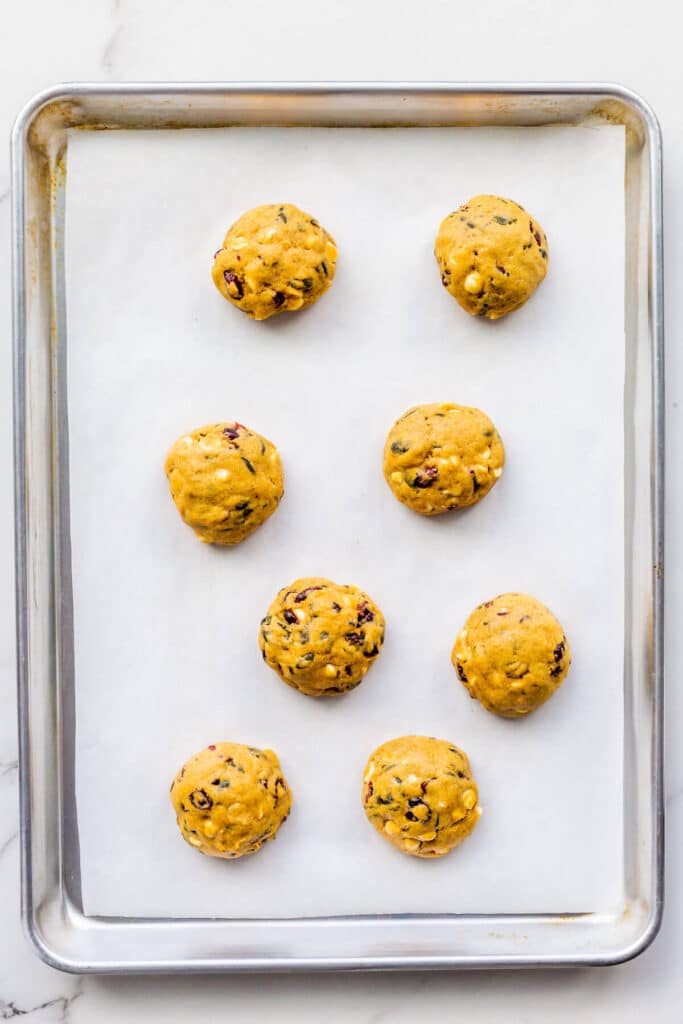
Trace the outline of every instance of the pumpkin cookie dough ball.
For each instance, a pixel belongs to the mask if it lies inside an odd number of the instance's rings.
[[[326,578],[300,578],[280,591],[261,622],[259,644],[264,660],[288,685],[310,696],[336,695],[357,687],[379,653],[384,640],[385,620],[380,610],[367,594],[354,586],[336,584]]]
[[[228,230],[221,249],[215,254],[212,275],[214,283],[223,296],[255,320],[262,320],[285,311],[293,311],[312,304],[329,288],[335,274],[337,249],[333,239],[314,218],[291,204],[262,205],[246,212]]]
[[[274,752],[231,742],[223,742],[211,745],[189,759],[174,777],[170,790],[171,800],[183,838],[202,853],[212,856],[232,859],[256,852],[267,840],[274,839],[278,830],[289,814],[292,803],[291,793]]]
[[[462,631],[457,636],[451,657],[456,673],[473,698],[477,698],[488,711],[506,717],[516,717],[529,714],[550,698],[566,677],[571,663],[570,647],[561,625],[552,613],[536,599],[525,594],[507,593],[479,605],[469,616]]]
[[[473,830],[482,812],[478,804],[478,794],[467,756],[448,741],[422,736],[404,736],[384,743],[370,755],[364,774],[362,798],[367,819],[385,838],[403,852],[421,857],[436,857],[444,855],[462,842]]]
[[[236,544],[245,539],[275,511],[284,491],[282,466],[277,450],[270,441],[239,423],[233,422],[205,426],[184,435],[176,441],[168,453],[165,468],[172,496],[182,518],[203,542],[226,546]]]
[[[505,460],[505,450],[499,434],[486,414],[477,409],[448,403],[438,403],[418,406],[407,411],[392,427],[385,443],[383,465],[385,479],[398,500],[420,514],[434,515],[475,504],[484,498],[501,476]]]
[[[446,217],[440,226],[435,245],[435,255],[441,272],[443,285],[468,313],[495,320],[523,305],[547,274],[548,248],[546,236],[539,224],[519,205],[511,200],[491,195],[478,195]]]

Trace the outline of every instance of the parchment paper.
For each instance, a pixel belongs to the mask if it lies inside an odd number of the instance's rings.
[[[624,330],[623,129],[614,127],[542,129],[240,130],[71,134],[68,155],[67,272],[71,495],[77,691],[77,803],[85,910],[90,914],[260,917],[383,912],[580,912],[616,906],[622,884],[623,418]],[[343,699],[315,702],[287,688],[262,662],[256,642],[259,620],[278,588],[297,576],[318,574],[364,587],[380,605],[388,621],[386,647],[360,688]],[[383,740],[406,733],[437,734],[463,747],[471,758],[485,814],[471,839],[437,863],[401,856],[368,826],[359,800],[366,756]],[[285,466],[286,496],[278,512],[244,544],[230,551],[205,546],[182,524],[168,493],[162,462],[173,439],[193,427],[236,418],[276,441]],[[554,609],[570,638],[575,658],[568,680],[548,705],[523,722],[500,721],[469,699],[448,662],[454,635],[474,605],[505,590],[529,591]],[[294,792],[295,809],[276,840],[255,856],[231,863],[203,858],[180,839],[167,794],[173,772],[191,753],[222,738],[275,748]],[[390,423],[412,404],[441,400],[477,405],[491,415],[506,443],[508,463],[501,481],[484,502],[469,512],[426,520],[397,504],[381,476],[381,451]],[[209,279],[212,257],[231,221],[252,205],[285,200],[311,211],[339,242],[338,272],[331,291],[309,311],[255,324],[224,302]],[[546,281],[525,308],[496,324],[469,318],[442,288],[431,248],[441,217],[478,191],[512,196],[534,213],[549,234],[550,268]]]

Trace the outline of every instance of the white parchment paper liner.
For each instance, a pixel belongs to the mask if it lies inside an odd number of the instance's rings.
[[[77,797],[85,908],[88,913],[262,917],[360,913],[584,911],[615,905],[622,875],[623,450],[623,129],[573,127],[538,129],[237,129],[218,131],[71,133],[68,156],[67,259],[70,450],[77,690]],[[279,586],[309,573],[358,584],[379,603],[389,622],[385,650],[359,689],[338,701],[314,702],[285,687],[262,663],[256,641],[259,620]],[[447,737],[469,753],[485,814],[471,839],[443,861],[425,862],[396,853],[367,823],[360,804],[361,772],[369,752],[386,738],[412,732]],[[175,513],[162,470],[166,449],[183,431],[221,419],[239,419],[272,439],[281,450],[287,493],[277,514],[239,549],[221,550],[201,545]],[[448,662],[454,635],[475,603],[510,589],[530,592],[554,609],[570,637],[575,660],[568,680],[548,705],[524,722],[499,721],[469,699]],[[230,864],[201,857],[179,838],[167,792],[173,772],[192,752],[222,738],[275,748],[294,792],[294,811],[276,840],[255,856]],[[331,231],[339,245],[338,273],[330,293],[308,311],[257,325],[221,299],[210,281],[211,258],[230,222],[251,205],[285,200],[301,205]],[[428,521],[395,502],[381,476],[381,450],[388,426],[411,404],[441,400],[477,405],[492,417],[507,444],[507,469],[489,498],[469,512]],[[526,307],[497,324],[470,319],[443,290],[431,250],[441,217],[478,191],[511,196],[532,211],[549,235],[550,274]]]

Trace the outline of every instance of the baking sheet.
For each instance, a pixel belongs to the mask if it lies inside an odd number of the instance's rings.
[[[604,126],[520,129],[231,129],[222,131],[70,133],[67,186],[67,284],[71,497],[76,663],[77,799],[84,908],[87,914],[256,917],[362,913],[588,911],[617,905],[622,879],[623,581],[623,128]],[[364,587],[380,605],[389,623],[384,651],[359,689],[338,701],[314,702],[285,687],[262,663],[256,640],[259,620],[277,589],[297,576],[318,574]],[[485,814],[473,836],[448,858],[425,862],[398,854],[367,824],[360,803],[361,774],[368,753],[386,738],[410,732],[440,735],[465,748],[472,761]],[[196,425],[235,417],[277,442],[286,471],[286,496],[275,517],[233,551],[202,546],[181,522],[167,492],[162,463],[171,441]],[[550,703],[525,722],[499,721],[469,699],[448,662],[454,635],[475,603],[511,588],[533,593],[557,612],[573,645],[570,678]],[[184,758],[220,738],[275,748],[294,792],[295,810],[277,838],[256,856],[230,864],[201,857],[179,838],[166,790]],[[500,483],[478,508],[452,517],[420,519],[394,501],[381,476],[381,451],[387,428],[411,404],[440,400],[478,405],[490,414],[504,437],[509,462]],[[252,205],[287,200],[317,215],[340,244],[337,276],[330,292],[309,311],[256,325],[221,300],[210,280],[211,257],[231,221]],[[494,325],[467,317],[442,289],[431,249],[440,218],[472,194],[489,191],[514,197],[534,213],[549,234],[550,274],[530,304]]]

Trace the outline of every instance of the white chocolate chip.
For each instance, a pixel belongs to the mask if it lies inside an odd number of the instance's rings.
[[[203,825],[202,829],[205,835],[210,838],[214,837],[218,831],[217,827],[211,819],[208,819]]]
[[[306,619],[306,615],[304,611],[300,609],[295,609],[294,614],[299,622],[304,622]]]
[[[391,473],[391,478],[393,482],[397,483],[401,483],[403,480],[403,474],[398,471]]]
[[[215,475],[217,478],[224,481],[228,479],[230,475],[228,470],[224,468],[219,468],[221,469],[216,470]]]
[[[493,471],[493,475],[495,479],[498,479],[502,474],[502,469],[500,468],[494,468]]]
[[[429,842],[433,841],[436,837],[436,831],[432,830],[422,834],[417,838],[422,842]]]
[[[458,456],[457,455],[453,455],[449,458],[449,462],[454,465],[458,464],[460,460]]]
[[[414,784],[420,781],[418,776],[412,773],[407,776],[406,780],[405,780],[407,784]]]
[[[374,762],[370,762],[370,764],[368,765],[366,773],[364,777],[364,782],[368,782],[374,774],[375,764]]]
[[[335,677],[337,674],[337,668],[332,664],[327,664],[325,667],[325,672],[328,676]]]
[[[480,274],[476,272],[472,272],[465,278],[464,287],[467,292],[471,294],[475,294],[481,291],[483,284],[483,280]]]
[[[183,436],[183,440],[186,445],[190,446],[195,443],[194,442],[194,438],[193,438],[189,435]]]
[[[410,852],[414,852],[418,849],[420,844],[418,840],[408,838],[403,841],[403,845],[404,849]]]
[[[481,454],[481,458],[485,460],[489,459],[491,455],[491,451],[490,447],[488,447],[484,449],[484,450]]]
[[[385,822],[384,829],[385,832],[390,835],[394,835],[398,834],[400,830],[398,826],[395,822],[389,820]]]
[[[462,801],[464,805],[467,810],[471,810],[476,805],[477,799],[475,791],[470,788],[463,793],[462,797]]]

